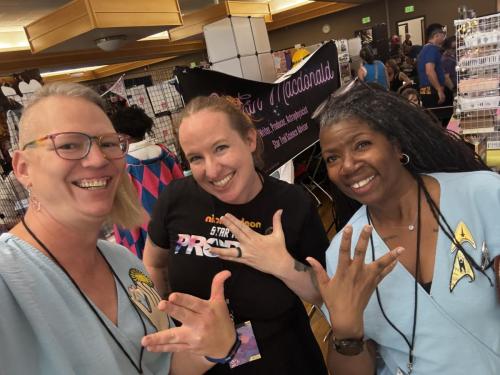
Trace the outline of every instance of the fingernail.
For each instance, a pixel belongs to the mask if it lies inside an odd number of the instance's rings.
[[[349,234],[352,232],[352,228],[351,225],[347,225],[344,229],[344,233]]]
[[[404,252],[405,248],[401,247],[399,247],[395,249],[396,253],[399,255]]]
[[[364,225],[366,226],[362,229],[367,233],[370,233],[372,229],[373,228],[369,225]]]

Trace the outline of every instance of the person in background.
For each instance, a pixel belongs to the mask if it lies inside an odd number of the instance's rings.
[[[3,374],[177,374],[187,375],[202,374],[214,365],[213,361],[227,358],[239,341],[224,300],[224,281],[231,275],[225,270],[214,277],[209,301],[179,293],[170,295],[168,301],[162,301],[140,260],[121,246],[97,238],[104,222],[117,223],[127,227],[142,224],[141,207],[125,170],[128,138],[116,132],[104,110],[102,98],[90,88],[78,84],[61,82],[46,85],[37,92],[23,114],[19,125],[20,148],[13,154],[13,166],[17,179],[29,192],[29,206],[23,219],[11,231],[0,236],[0,299],[3,307],[0,316],[0,361]],[[176,329],[166,313],[184,324]]]
[[[400,70],[395,60],[389,59],[385,64],[388,77],[390,90],[396,92],[400,92],[403,87],[407,86],[412,85],[412,82],[407,75]]]
[[[403,54],[402,53],[401,43],[400,39],[398,35],[393,35],[390,40],[390,58],[394,60],[398,63],[400,63]]]
[[[498,267],[500,251],[500,175],[490,171],[481,159],[455,134],[444,129],[423,111],[400,96],[377,87],[357,82],[332,96],[320,116],[320,143],[329,178],[335,184],[337,193],[334,201],[353,200],[361,206],[356,212],[336,210],[336,214],[351,220],[334,238],[327,253],[327,273],[313,258],[308,258],[317,275],[319,288],[328,311],[333,333],[328,353],[329,370],[334,375],[413,374],[473,374],[496,375],[500,367],[500,307],[498,291]]]
[[[417,90],[411,87],[406,87],[408,88],[403,88],[400,93],[402,97],[406,98],[409,102],[417,106],[421,106],[421,101]]]
[[[368,46],[364,46],[360,52],[360,57],[363,62],[362,66],[358,69],[358,78],[363,81],[368,82],[374,82],[387,89],[389,89],[389,78],[386,69],[384,65],[381,61],[375,59],[372,49]]]
[[[441,58],[441,46],[446,38],[446,34],[441,24],[435,23],[428,26],[426,30],[426,35],[427,43],[420,52],[417,59],[417,65],[419,80],[419,85],[423,106],[427,108],[433,108],[441,106],[446,106],[451,104],[451,96],[445,85],[445,75],[442,67]]]
[[[308,317],[301,299],[315,304],[320,302],[320,296],[312,281],[309,267],[304,264],[306,256],[315,256],[321,262],[329,243],[314,202],[300,186],[287,183],[261,173],[258,168],[261,164],[262,142],[251,119],[232,98],[210,96],[196,98],[190,101],[183,111],[178,131],[179,143],[192,171],[192,176],[171,182],[161,194],[151,219],[144,256],[145,264],[162,296],[171,291],[189,293],[205,299],[210,293],[210,279],[221,269],[229,269],[233,275],[226,287],[226,299],[238,330],[246,339],[246,343],[236,355],[238,361],[228,365],[221,364],[210,370],[208,374],[281,374],[326,375],[327,371],[322,355],[311,329]],[[274,245],[283,239],[283,231],[286,238],[286,245],[278,248]],[[252,232],[257,238],[248,241]]]
[[[111,118],[112,123],[115,130],[130,137],[130,145],[126,156],[127,170],[136,189],[141,203],[148,215],[140,227],[129,229],[114,225],[115,238],[118,243],[128,248],[141,259],[147,236],[147,225],[154,206],[160,194],[172,180],[184,177],[182,170],[175,157],[166,147],[160,144],[155,144],[145,139],[147,134],[152,135],[153,120],[139,107],[133,106],[118,110]]]
[[[410,52],[410,50],[412,46],[411,35],[408,33],[405,34],[405,39],[402,44],[403,50],[403,54],[406,56],[408,56]]]
[[[444,51],[442,55],[441,62],[445,77],[445,84],[447,88],[451,91],[456,91],[457,85],[457,78],[456,67],[457,63],[456,54],[456,36],[448,36],[445,40],[442,46]]]

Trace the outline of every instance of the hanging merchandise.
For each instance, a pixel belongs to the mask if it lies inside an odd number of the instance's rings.
[[[492,167],[500,168],[500,31],[500,14],[494,14],[488,16],[455,20],[457,44],[457,93],[455,115],[460,121],[460,130],[466,139],[477,147],[475,151],[479,151],[479,145],[486,143],[485,159],[487,164]]]

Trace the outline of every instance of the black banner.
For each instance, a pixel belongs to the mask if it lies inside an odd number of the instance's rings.
[[[269,173],[275,170],[318,140],[319,129],[318,124],[310,118],[314,111],[339,85],[338,61],[335,43],[329,41],[319,48],[306,62],[302,67],[284,80],[273,84],[248,80],[213,71],[197,68],[191,69],[177,66],[174,72],[179,82],[179,90],[186,103],[191,99],[197,96],[214,94],[234,97],[242,103],[244,111],[251,116],[264,142],[264,159],[265,165],[264,172]]]

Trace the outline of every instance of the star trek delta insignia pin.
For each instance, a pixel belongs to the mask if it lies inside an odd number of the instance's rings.
[[[475,273],[469,261],[463,251],[458,248],[455,243],[452,242],[451,247],[451,253],[456,252],[450,279],[450,293],[451,293],[460,280],[467,276],[470,282],[475,281]],[[460,221],[455,230],[455,238],[460,245],[467,243],[473,248],[476,249],[476,244],[472,234],[466,224],[462,221]]]

